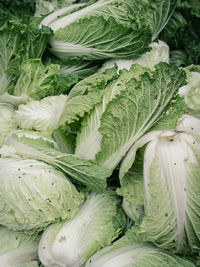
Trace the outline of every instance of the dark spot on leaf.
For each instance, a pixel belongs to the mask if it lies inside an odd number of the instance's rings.
[[[87,95],[88,93],[88,89],[86,89],[83,94],[83,95]]]

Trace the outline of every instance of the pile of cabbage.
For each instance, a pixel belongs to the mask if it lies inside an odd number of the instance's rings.
[[[181,31],[192,27],[199,18],[199,7],[197,3],[172,0],[96,0],[84,1],[62,0],[41,0],[22,3],[8,1],[0,6],[0,267],[71,267],[188,266],[199,266],[200,236],[200,65],[198,65],[198,42],[195,36],[192,40]],[[188,57],[188,44],[194,53]],[[177,47],[172,43],[171,38],[175,38]]]

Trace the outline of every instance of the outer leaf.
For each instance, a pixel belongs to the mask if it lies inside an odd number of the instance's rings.
[[[134,25],[135,29],[135,33],[133,33],[133,28],[129,28],[125,26],[116,23],[116,22],[111,16],[108,21],[101,17],[92,17],[92,24],[90,18],[85,18],[81,20],[81,24],[77,23],[74,23],[68,26],[67,33],[65,29],[61,30],[55,35],[55,39],[50,39],[51,50],[50,48],[51,53],[64,60],[65,60],[71,56],[77,56],[88,60],[92,60],[110,58],[118,57],[119,58],[127,58],[132,57],[136,58],[144,53],[149,50],[147,46],[150,42],[150,30],[144,27],[138,30],[138,25]],[[93,39],[88,38],[88,35],[93,37]],[[98,24],[98,31],[95,30]],[[138,43],[142,43],[139,47]],[[63,36],[69,36],[66,38]],[[73,33],[76,32],[76,35]]]
[[[186,65],[186,56],[184,52],[185,51],[179,50],[173,50],[171,51],[170,52],[170,64],[172,64],[178,66],[182,66]]]
[[[151,25],[152,33],[152,40],[156,39],[158,36],[160,32],[161,32],[168,22],[174,11],[177,3],[177,0],[170,0],[172,1],[166,0],[152,0],[154,1],[149,1],[149,5],[147,15],[147,20],[149,21],[149,25]]]
[[[150,267],[159,266],[166,267],[170,266],[174,267],[178,266],[181,267],[185,266],[186,267],[195,267],[195,264],[190,261],[174,255],[166,253],[166,252],[158,249],[150,244],[145,244],[141,243],[141,244],[132,245],[122,247],[118,249],[115,249],[111,247],[107,247],[101,250],[95,254],[89,260],[86,265],[86,267],[106,267],[110,266],[121,267],[130,267],[128,266],[135,267],[133,266],[140,267]]]
[[[120,168],[119,176],[122,183],[123,185],[123,181],[124,177],[126,180],[126,173],[127,175],[132,166],[135,161],[136,153],[139,148],[141,148],[147,143],[155,139],[157,135],[161,133],[160,131],[153,131],[151,132],[146,134],[137,141],[130,149],[127,154],[122,161]]]
[[[19,106],[17,105],[28,103],[26,102],[30,101],[30,98],[26,95],[23,94],[23,95],[17,97],[7,93],[3,93],[5,94],[0,95],[0,101],[1,103],[5,103],[10,104],[14,106]]]
[[[188,107],[186,105],[184,100],[181,96],[177,94],[171,100],[162,114],[155,124],[151,127],[149,131],[160,130],[167,130],[174,129],[176,126],[179,118],[188,111]]]
[[[60,149],[63,153],[74,154],[75,144],[75,139],[76,139],[75,135],[71,134],[71,133],[68,128],[69,127],[60,127],[54,131],[53,136]]]
[[[47,52],[46,53],[43,58],[43,61],[45,65],[52,64],[59,64],[60,66],[60,73],[61,77],[67,77],[68,75],[73,73],[74,74],[78,75],[79,80],[85,79],[86,78],[91,75],[92,75],[97,72],[102,63],[100,60],[100,62],[96,61],[95,62],[91,61],[83,60],[76,58],[70,59],[66,61],[60,59]]]
[[[123,208],[128,217],[137,222],[141,220],[143,218],[144,214],[144,193],[143,172],[143,164],[144,152],[145,151],[141,150],[137,152],[137,155],[133,165],[132,166],[132,161],[131,163],[132,167],[129,169],[125,169],[126,165],[123,163],[127,161],[127,159],[126,159],[129,153],[128,153],[121,165],[119,174],[120,182],[120,188],[117,189],[117,193],[123,197]]]
[[[116,67],[105,70],[101,70],[94,74],[88,77],[76,84],[70,92],[68,97],[67,104],[62,115],[61,119],[60,124],[67,123],[65,122],[70,123],[84,116],[84,114],[88,112],[92,109],[94,105],[100,102],[102,98],[102,93],[108,83],[118,77]]]
[[[27,129],[32,129],[42,131],[52,131],[58,128],[62,114],[66,105],[67,101],[67,96],[65,95],[60,95],[58,96],[50,96],[45,98],[40,101],[31,101],[29,102],[25,105],[19,105],[15,116],[17,124],[22,128]]]
[[[71,73],[74,73],[78,75],[79,79],[84,79],[89,76],[93,74],[98,71],[98,67],[97,63],[92,62],[88,61],[77,61],[70,62],[70,61],[64,64],[61,64],[61,70],[60,68],[61,77],[65,77]]]
[[[73,6],[71,2],[71,4],[68,5],[68,4],[63,8],[61,8],[52,13],[50,12],[48,13],[51,13],[42,20],[39,26],[39,28],[42,28],[44,26],[49,26],[55,23],[55,21],[56,21],[64,16],[74,12],[78,9],[84,6],[84,4],[73,4]],[[48,3],[49,5],[49,0]],[[53,11],[52,9],[51,11]]]
[[[12,131],[9,133],[6,138],[6,142],[15,135],[19,137],[18,138],[24,137],[24,136],[26,137],[40,142],[41,140],[52,148],[57,149],[55,150],[60,150],[60,146],[59,145],[54,139],[52,136],[51,132],[43,132],[28,130],[22,130],[16,129],[18,130]]]
[[[6,69],[7,71],[11,59],[18,49],[19,37],[17,33],[13,33],[12,31],[1,31],[0,34],[0,79],[0,94],[2,94],[6,92],[11,80],[11,78],[10,76],[6,74]]]
[[[141,220],[143,218],[144,214],[144,192],[143,177],[138,177],[129,172],[124,178],[122,183],[121,181],[121,187],[117,191],[118,194],[124,197],[122,206],[124,210],[128,217],[137,222]]]
[[[146,72],[137,79],[132,78],[129,82],[125,84],[125,90],[108,104],[101,120],[101,126],[98,130],[102,136],[101,147],[101,151],[96,156],[96,162],[108,169],[113,170],[125,155],[132,145],[142,136],[148,131],[159,118],[169,102],[173,97],[179,87],[184,84],[185,76],[184,72],[175,67],[170,66],[165,63],[160,63],[155,66],[155,71],[151,73]]]
[[[4,103],[0,103],[0,147],[4,142],[5,136],[11,131],[16,129],[17,127],[17,125],[14,117],[15,111],[12,105],[11,105]]]
[[[64,172],[68,174],[75,182],[86,186],[90,189],[94,191],[103,191],[106,187],[106,178],[110,176],[110,172],[99,166],[89,161],[84,160],[75,155],[62,153],[57,150],[48,142],[41,139],[30,138],[30,136],[26,137],[26,135],[22,136],[13,134],[9,139],[8,137],[6,144],[13,146],[19,155],[29,158],[38,159],[46,162],[60,169]]]
[[[31,98],[37,100],[41,99],[47,96],[57,95],[61,94],[65,92],[73,85],[78,81],[78,77],[74,74],[70,75],[66,78],[60,78],[60,66],[57,64],[50,64],[45,67],[42,63],[40,59],[33,59],[29,60],[25,60],[21,66],[21,74],[15,86],[13,93],[15,96],[19,96],[23,94],[27,95]]]

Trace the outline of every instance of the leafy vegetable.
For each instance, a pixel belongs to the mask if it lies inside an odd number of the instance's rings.
[[[125,70],[120,76],[120,77],[109,84],[108,85],[103,92],[103,97],[100,104],[99,103],[93,108],[89,114],[84,117],[82,122],[82,126],[79,133],[77,138],[75,154],[86,159],[95,159],[95,154],[100,150],[100,146],[101,136],[98,130],[100,126],[102,114],[104,113],[107,105],[116,95],[120,94],[120,91],[125,89],[124,84],[129,81],[132,77],[132,75],[138,76],[145,71],[139,66],[134,67],[129,72]]]
[[[16,129],[17,127],[17,125],[14,117],[15,111],[12,105],[7,104],[5,103],[1,103],[0,101],[0,146],[3,145],[5,137],[9,132]]]
[[[169,22],[161,34],[159,38],[164,41],[168,43],[170,50],[178,50],[185,54],[185,59],[181,63],[181,65],[199,64],[200,46],[200,41],[199,37],[200,33],[200,30],[198,26],[200,21],[200,5],[198,0],[190,0],[186,1],[182,0],[179,0],[177,6],[176,10],[172,16]]]
[[[50,40],[50,51],[58,57],[62,59],[66,59],[70,57],[79,57],[91,60],[97,59],[114,58],[122,58],[137,57],[149,50],[148,46],[152,40],[154,40],[165,25],[173,12],[176,1],[165,0],[159,1],[154,0],[146,2],[144,1],[130,0],[124,1],[108,0],[106,1],[98,1],[80,10],[59,18],[51,23],[46,24],[46,20],[51,19],[55,14],[51,14],[44,19],[41,24],[49,26],[54,32],[54,36]]]
[[[1,183],[0,192],[0,224],[4,225],[13,230],[29,230],[36,229],[41,230],[49,224],[61,218],[64,219],[73,217],[82,201],[83,201],[83,196],[77,191],[75,187],[64,174],[47,164],[33,159],[26,159],[14,157],[0,158],[0,179]]]
[[[32,262],[38,263],[35,261],[38,257],[37,253],[40,236],[34,235],[36,236],[31,236],[25,233],[19,232],[15,232],[6,228],[7,227],[0,226],[0,237],[1,235],[0,244],[0,262],[2,266],[17,267],[21,267],[29,266],[31,267]],[[39,265],[34,265],[37,266]]]
[[[199,266],[200,244],[199,182],[200,148],[200,69],[199,62],[200,42],[199,35],[200,5],[198,0],[36,0],[12,1],[6,0],[0,2],[0,267],[59,267],[67,266],[76,267],[185,266]]]
[[[156,266],[188,266],[196,266],[188,260],[168,253],[151,245],[150,243],[141,243],[137,238],[134,228],[131,228],[122,238],[117,241],[111,246],[106,247],[100,250],[91,257],[86,263],[86,267],[105,267],[109,266],[124,267],[135,266],[139,267]]]
[[[39,100],[47,96],[59,95],[65,92],[73,85],[78,82],[78,77],[74,74],[68,75],[68,78],[60,78],[60,66],[55,64],[51,64],[44,67],[40,59],[30,59],[23,62],[21,66],[21,74],[17,81],[17,82],[14,88],[13,93],[15,96],[19,96],[23,94],[27,94],[31,99]]]
[[[187,104],[189,108],[200,111],[200,67],[198,66],[192,66],[192,68],[195,69],[190,71],[190,69],[185,68],[185,69],[187,76],[187,85],[184,86],[179,89],[179,94],[183,96],[184,96],[186,104]]]
[[[199,215],[198,211],[199,201],[198,197],[199,193],[198,179],[199,175],[199,158],[200,154],[199,145],[199,138],[200,120],[185,115],[180,121],[175,131],[162,132],[157,138],[149,143],[145,151],[144,166],[145,210],[146,215],[143,220],[141,226],[141,232],[145,237],[146,240],[154,242],[159,247],[182,253],[192,253],[199,249],[200,243],[198,219]],[[159,193],[157,190],[159,187]]]
[[[39,257],[44,266],[60,266],[64,265],[69,266],[82,266],[90,256],[100,248],[110,244],[114,239],[118,237],[123,230],[126,224],[125,218],[122,212],[119,208],[120,202],[114,193],[108,191],[103,194],[97,194],[93,193],[89,195],[86,201],[72,220],[63,221],[57,224],[53,224],[44,231],[39,246]]]
[[[45,27],[39,30],[35,28],[37,23],[38,22],[29,22],[23,23],[23,21],[16,17],[11,16],[11,15],[0,10],[1,19],[0,20],[0,76],[0,95],[8,91],[8,90],[12,91],[13,85],[11,87],[10,83],[15,84],[16,80],[20,74],[19,67],[24,60],[31,58],[37,58],[41,57],[43,53],[47,43],[47,39],[51,33],[51,31],[49,28]],[[10,84],[11,88],[7,88]]]

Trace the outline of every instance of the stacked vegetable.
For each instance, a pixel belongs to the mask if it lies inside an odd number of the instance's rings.
[[[141,266],[199,266],[200,234],[200,102],[199,29],[194,25],[199,20],[198,3],[172,0],[154,0],[144,1],[132,0],[48,1],[43,0],[34,2],[7,1],[0,5],[0,166],[0,267],[72,266],[110,267]],[[189,55],[190,45],[194,51]],[[178,32],[184,36],[181,40]]]

